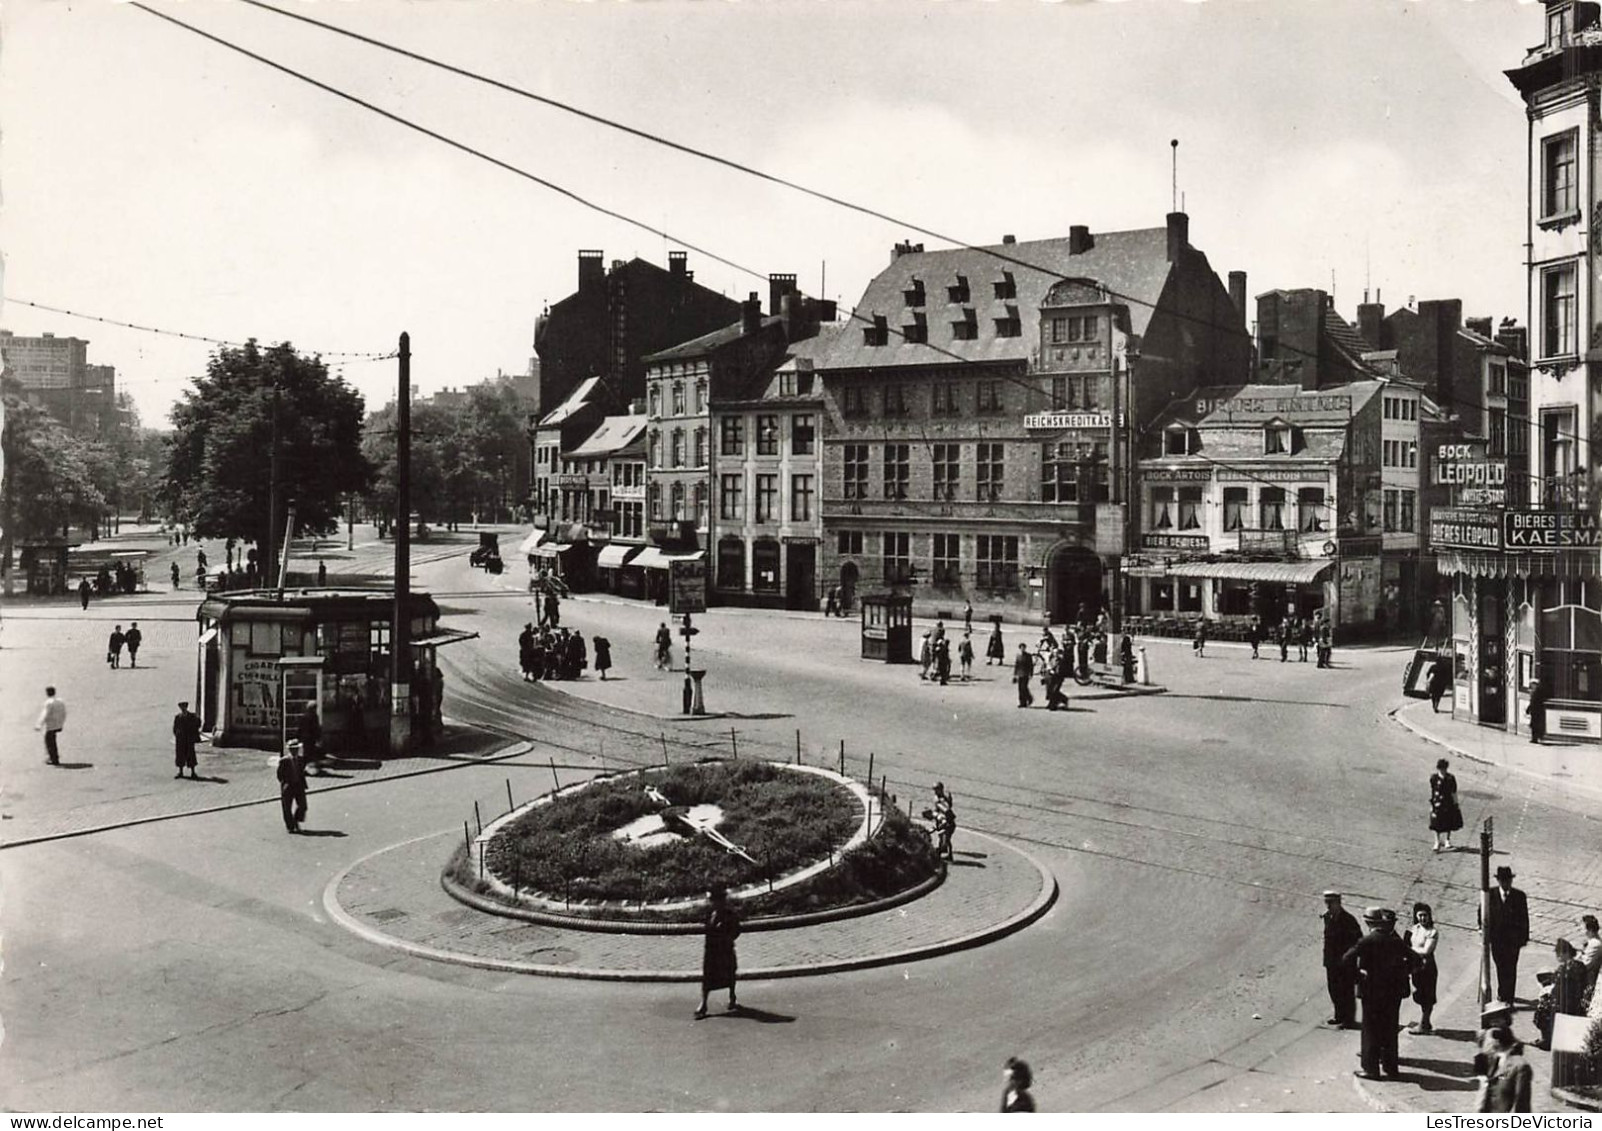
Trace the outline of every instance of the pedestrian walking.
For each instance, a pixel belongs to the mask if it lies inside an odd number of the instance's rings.
[[[1047,699],[1047,710],[1071,709],[1068,696],[1062,693],[1062,688],[1072,675],[1072,660],[1069,648],[1065,646],[1049,654],[1042,662],[1042,677]]]
[[[727,903],[727,888],[720,884],[712,887],[708,894],[710,909],[705,920],[703,962],[701,985],[701,1002],[694,1015],[697,1021],[707,1016],[707,998],[712,991],[726,988],[728,992],[728,1012],[735,1012],[738,1007],[736,998],[737,960],[735,942],[741,931],[740,917]]]
[[[108,637],[107,654],[108,666],[112,669],[119,669],[122,650],[125,644],[126,638],[119,623]]]
[[[1497,980],[1497,1000],[1511,1007],[1514,1003],[1520,950],[1529,942],[1529,921],[1527,899],[1523,891],[1512,886],[1514,873],[1508,865],[1501,865],[1495,870],[1497,885],[1489,892],[1487,917],[1485,927]]]
[[[1020,642],[1014,664],[1014,672],[1013,679],[1017,686],[1019,708],[1028,708],[1034,700],[1029,687],[1034,668],[1034,658],[1024,642]]]
[[[1306,662],[1308,658],[1308,651],[1313,639],[1313,630],[1311,622],[1306,619],[1300,619],[1297,624],[1297,637],[1296,641],[1299,651],[1299,662]]]
[[[1249,623],[1247,631],[1247,640],[1251,648],[1251,660],[1259,659],[1259,649],[1263,634],[1262,626],[1259,618],[1254,615]]]
[[[171,585],[174,591],[178,590],[181,586],[181,571],[177,562],[173,561],[170,566]]]
[[[1004,1066],[1004,1087],[1000,1107],[1000,1113],[1034,1113],[1037,1109],[1030,1091],[1032,1084],[1032,1073],[1028,1063],[1018,1058],[1009,1056]]]
[[[436,733],[443,734],[443,716],[442,712],[444,677],[436,659],[430,666],[429,677],[431,681],[432,693],[433,723]]]
[[[965,603],[963,616],[965,633],[971,634],[972,630],[973,609],[970,601]]]
[[[971,681],[974,656],[974,650],[971,637],[971,631],[965,631],[962,639],[959,644],[958,653],[962,683]]]
[[[1549,696],[1544,683],[1538,679],[1531,682],[1527,699],[1526,712],[1529,722],[1530,741],[1534,744],[1542,744],[1545,737],[1546,723],[1546,715],[1545,706]]]
[[[1436,762],[1436,769],[1429,779],[1430,791],[1430,814],[1429,827],[1435,835],[1434,852],[1452,851],[1451,834],[1462,828],[1464,823],[1458,800],[1458,785],[1454,775],[1449,772],[1449,760],[1442,758]]]
[[[300,752],[305,765],[310,767],[315,775],[322,776],[325,772],[322,766],[323,752],[321,748],[322,738],[322,729],[317,704],[313,702],[307,702],[297,722],[297,737],[300,743]]]
[[[328,578],[328,571],[325,562],[319,560],[317,572],[317,583],[319,587],[326,587]]]
[[[1432,1012],[1437,1000],[1438,971],[1435,954],[1440,933],[1433,920],[1432,908],[1426,902],[1414,902],[1413,907],[1413,922],[1406,933],[1406,940],[1415,957],[1412,973],[1413,999],[1420,1009],[1420,1021],[1408,1027],[1410,1032],[1419,1035],[1428,1035],[1434,1032],[1431,1024]]]
[[[1408,994],[1414,957],[1411,949],[1395,932],[1396,913],[1388,908],[1370,907],[1365,911],[1364,921],[1369,930],[1345,955],[1345,961],[1355,973],[1359,997],[1363,1004],[1361,1026],[1360,1067],[1352,1073],[1362,1079],[1399,1078],[1398,1035],[1400,1004]]]
[[[130,627],[125,636],[125,644],[129,656],[131,668],[137,668],[137,655],[142,642],[142,634],[136,622],[132,622]]]
[[[1487,1031],[1486,1042],[1486,1087],[1476,1111],[1491,1113],[1532,1112],[1531,1098],[1533,1071],[1525,1057],[1522,1043],[1515,1040],[1509,1027],[1502,1025]]]
[[[1196,658],[1203,658],[1207,640],[1208,626],[1206,619],[1202,618],[1196,622],[1193,639],[1193,651]]]
[[[82,610],[87,611],[89,605],[92,588],[87,578],[81,578],[77,588],[77,592],[81,605]]]
[[[60,764],[57,736],[64,727],[67,715],[66,705],[57,695],[57,689],[53,686],[46,686],[46,698],[35,726],[35,731],[43,731],[46,763],[53,766]]]
[[[672,634],[664,622],[660,622],[655,638],[655,665],[660,670],[667,670],[671,665],[671,654]]]
[[[1288,659],[1288,652],[1292,637],[1292,621],[1288,618],[1280,623],[1276,631],[1276,638],[1280,655],[1280,662],[1285,663]]]
[[[1326,618],[1320,620],[1316,632],[1317,666],[1326,669],[1332,667],[1332,649],[1333,631],[1331,622]]]
[[[525,682],[531,681],[534,677],[535,665],[534,659],[535,643],[535,636],[532,623],[526,623],[518,638],[519,650],[519,666],[522,677]]]
[[[1586,967],[1588,982],[1587,987],[1589,1015],[1596,1017],[1599,1006],[1595,992],[1599,974],[1602,970],[1602,933],[1599,933],[1599,923],[1596,915],[1586,914],[1581,916],[1581,924],[1585,935],[1580,952],[1580,962]]]
[[[607,672],[611,666],[610,641],[603,636],[596,636],[592,639],[595,667],[604,682],[607,678]]]
[[[931,631],[925,630],[922,636],[919,651],[920,680],[927,680],[934,658],[934,650]]]
[[[1137,674],[1135,652],[1132,638],[1128,633],[1124,633],[1121,637],[1119,645],[1119,662],[1122,669],[1124,684],[1135,684]]]
[[[832,586],[826,591],[826,596],[824,614],[827,617],[833,617],[837,616],[839,611],[838,596],[838,589]]]
[[[300,832],[300,826],[307,816],[307,786],[305,770],[297,750],[292,747],[280,757],[277,767],[277,778],[279,783],[282,814],[287,832],[295,834]]]
[[[555,593],[547,593],[544,599],[546,623],[553,628],[560,625],[560,616],[559,601]]]
[[[1451,687],[1453,676],[1452,662],[1449,655],[1439,655],[1431,664],[1427,679],[1427,691],[1435,713],[1439,713],[1440,700]]]
[[[175,762],[178,771],[174,780],[184,778],[186,768],[192,780],[198,780],[197,769],[197,745],[201,736],[201,722],[198,716],[190,712],[188,701],[180,701],[171,727],[174,738]]]
[[[987,657],[987,667],[994,663],[1005,664],[1006,657],[1001,626],[999,620],[993,624],[992,631],[988,639],[986,651]]]
[[[1323,924],[1323,963],[1326,973],[1327,988],[1333,1011],[1326,1024],[1345,1029],[1354,1028],[1356,1023],[1355,981],[1344,959],[1346,952],[1362,938],[1362,931],[1353,915],[1342,907],[1341,893],[1327,889],[1323,894],[1326,909],[1321,916]]]

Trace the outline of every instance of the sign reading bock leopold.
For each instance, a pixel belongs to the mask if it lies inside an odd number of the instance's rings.
[[[1429,544],[1431,549],[1453,549],[1500,550],[1502,546],[1502,516],[1497,512],[1485,512],[1455,509],[1437,508],[1431,512]]]
[[[1503,517],[1504,543],[1509,550],[1518,549],[1531,550],[1594,549],[1602,546],[1602,524],[1595,513],[1582,511],[1527,510],[1506,512]]]

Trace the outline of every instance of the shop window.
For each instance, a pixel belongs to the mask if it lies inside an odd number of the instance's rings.
[[[777,592],[780,585],[780,543],[774,539],[764,538],[755,541],[752,545],[752,590],[756,592]]]
[[[1575,579],[1558,582],[1554,595],[1558,603],[1542,609],[1540,620],[1540,677],[1546,685],[1551,698],[1587,702],[1602,702],[1602,583],[1594,579]]]
[[[719,588],[727,590],[743,590],[745,586],[745,547],[743,541],[736,537],[726,537],[719,540],[717,555],[717,583]]]
[[[1224,528],[1226,532],[1242,530],[1245,525],[1245,514],[1248,504],[1248,489],[1243,487],[1225,487],[1223,491]]]
[[[1173,612],[1175,608],[1175,583],[1171,581],[1155,581],[1151,582],[1151,612]]]
[[[1226,583],[1222,591],[1219,612],[1226,615],[1248,615],[1252,613],[1251,591],[1248,585],[1233,585]]]
[[[1185,580],[1179,580],[1178,585],[1178,611],[1182,613],[1199,613],[1203,611],[1203,596],[1202,583]]]

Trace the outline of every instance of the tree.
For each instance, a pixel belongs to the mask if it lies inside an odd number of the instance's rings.
[[[3,427],[0,431],[0,456],[4,456],[0,477],[0,570],[8,571],[15,540],[65,535],[72,522],[96,522],[106,503],[90,469],[94,453],[87,442],[75,436],[46,412],[22,399],[20,387],[7,380],[3,392]]]
[[[205,372],[172,411],[173,433],[165,475],[165,493],[176,513],[201,537],[249,540],[260,546],[263,571],[270,577],[277,550],[269,534],[281,527],[289,504],[295,505],[295,532],[324,533],[336,528],[345,495],[366,489],[373,471],[362,451],[363,398],[340,378],[331,377],[320,358],[300,356],[288,342],[262,350],[253,339],[242,347],[223,347],[209,361]],[[275,501],[278,514],[276,527],[270,512]]]

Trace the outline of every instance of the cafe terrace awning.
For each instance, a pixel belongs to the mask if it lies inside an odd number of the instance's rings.
[[[534,553],[541,540],[546,536],[546,531],[539,529],[534,529],[519,545],[516,552],[527,555]]]
[[[1280,584],[1308,584],[1314,582],[1334,564],[1328,560],[1307,560],[1287,562],[1174,562],[1167,565],[1151,565],[1132,567],[1126,572],[1132,576],[1155,577],[1181,577],[1193,579],[1219,579]]]
[[[552,542],[536,546],[531,552],[534,557],[554,558],[573,547],[570,543]]]
[[[1437,550],[1436,555],[1437,571],[1442,574],[1465,574],[1469,576],[1491,578],[1526,577],[1594,577],[1598,571],[1598,556],[1595,550],[1542,553],[1510,553],[1463,550]]]
[[[603,568],[620,568],[626,563],[632,553],[640,551],[642,547],[629,544],[608,544],[601,549],[597,557],[596,566]]]
[[[692,561],[701,560],[704,556],[704,551],[697,551],[682,553],[674,553],[664,552],[655,546],[646,546],[629,564],[633,566],[651,569],[669,570],[673,561]]]

